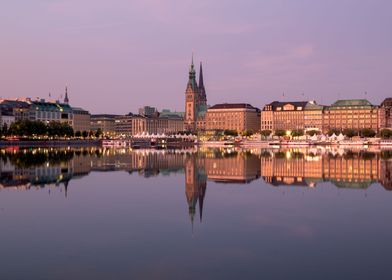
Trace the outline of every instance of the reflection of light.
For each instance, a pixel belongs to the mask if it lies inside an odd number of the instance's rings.
[[[291,153],[292,152],[288,151],[286,153],[286,158],[289,159],[291,158]]]

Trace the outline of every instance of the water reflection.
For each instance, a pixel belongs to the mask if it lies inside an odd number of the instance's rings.
[[[390,202],[391,174],[392,153],[388,151],[353,151],[328,149],[288,150],[270,150],[200,149],[167,151],[88,148],[84,149],[44,149],[0,150],[0,208],[2,256],[1,279],[149,279],[203,279],[285,279],[297,274],[300,279],[331,279],[338,275],[343,279],[391,279],[391,274],[387,267],[392,246],[390,240],[392,225],[386,221],[391,220],[392,206]],[[366,266],[357,266],[366,258]],[[194,223],[196,232],[190,233]]]
[[[366,151],[319,149],[291,149],[279,150],[257,149],[250,150],[218,149],[162,150],[140,150],[91,148],[67,149],[37,149],[1,150],[0,173],[0,189],[9,188],[23,189],[60,187],[67,197],[69,181],[85,176],[93,172],[127,171],[131,174],[135,172],[146,178],[161,175],[165,176],[174,173],[183,173],[185,178],[185,194],[189,209],[189,217],[192,225],[198,208],[199,220],[202,221],[203,206],[208,180],[220,183],[228,183],[245,184],[262,177],[264,181],[273,186],[285,186],[314,188],[321,182],[330,182],[339,188],[366,189],[373,183],[379,183],[387,190],[392,190],[391,172],[392,168],[392,151]]]

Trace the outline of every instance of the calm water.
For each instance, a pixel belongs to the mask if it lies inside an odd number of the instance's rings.
[[[389,266],[392,255],[392,153],[387,151],[364,152],[337,150],[188,150],[184,151],[106,150],[93,148],[74,150],[65,149],[51,150],[43,149],[1,150],[0,211],[0,279],[392,279],[392,272]]]

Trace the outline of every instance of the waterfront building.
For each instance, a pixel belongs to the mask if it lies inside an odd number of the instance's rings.
[[[381,103],[379,111],[380,126],[380,129],[386,128],[388,129],[392,129],[392,98],[387,98]]]
[[[184,131],[184,121],[182,116],[178,114],[171,113],[165,112],[163,115],[157,112],[154,116],[133,115],[132,120],[132,135],[143,134],[167,134],[176,133]]]
[[[114,136],[115,134],[115,121],[116,117],[119,117],[119,115],[107,114],[93,114],[95,115],[91,115],[91,129],[95,131],[99,129],[102,131],[103,135],[108,136]]]
[[[73,129],[75,132],[79,131],[81,132],[86,131],[90,131],[91,129],[91,116],[89,112],[88,111],[78,107],[72,107],[72,125]]]
[[[172,134],[184,131],[184,118],[176,114],[165,114],[163,115],[159,115],[160,122],[157,123],[159,124],[158,131],[159,133]]]
[[[39,101],[31,101],[30,103],[31,105],[29,109],[29,119],[35,121],[41,121],[47,123],[54,121],[66,123],[72,127],[72,108],[67,104],[58,102],[60,101],[53,102],[49,102],[44,99],[40,99]]]
[[[206,91],[204,86],[202,64],[200,63],[199,81],[199,85],[197,84],[196,79],[196,72],[194,68],[193,57],[189,72],[189,77],[185,93],[185,114],[184,121],[185,129],[191,131],[204,130],[206,125],[205,116],[207,109],[207,102]]]
[[[249,104],[243,103],[225,103],[223,104],[217,104],[211,107],[207,110],[206,117],[206,130],[233,130],[239,132],[250,131],[257,132],[260,128],[260,109],[256,108]]]
[[[121,136],[130,136],[133,134],[133,130],[132,121],[134,115],[131,113],[128,114],[124,116],[119,116],[115,117],[115,131],[116,135]]]
[[[305,107],[309,103],[305,101],[293,102],[283,102],[275,101],[264,106],[261,115],[261,130],[270,130],[274,131],[279,130],[305,130]]]
[[[12,111],[12,115],[15,117],[15,121],[29,119],[29,110],[31,105],[26,101],[17,99],[14,100],[10,99],[3,99],[1,100],[0,101],[0,106],[1,110]]]
[[[322,132],[323,128],[323,114],[324,106],[318,104],[314,101],[310,101],[305,105],[304,114],[304,129],[305,131],[309,131],[313,130]]]
[[[4,126],[5,125],[9,128],[12,123],[15,122],[15,116],[14,116],[12,108],[5,108],[1,107],[1,103],[0,105],[0,128],[1,130]]]
[[[356,100],[339,100],[334,103],[330,106],[325,106],[323,114],[323,132],[325,133],[333,129],[340,130],[349,129],[353,129],[358,130],[366,128],[372,129],[375,131],[379,131],[379,119],[378,106],[372,105],[368,100],[362,99]]]

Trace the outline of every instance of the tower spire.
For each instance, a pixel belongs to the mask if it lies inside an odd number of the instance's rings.
[[[202,66],[202,62],[200,62],[200,66],[199,77],[199,87],[204,89],[203,75]]]
[[[192,52],[192,57],[191,64],[190,68],[189,73],[188,88],[189,86],[195,91],[197,90],[196,73],[196,72],[194,68],[193,54]]]
[[[67,89],[67,85],[65,88],[65,94],[64,103],[67,104],[69,103],[68,93]]]

